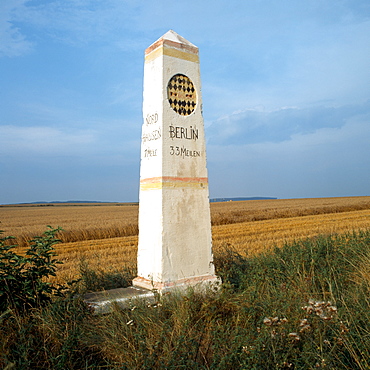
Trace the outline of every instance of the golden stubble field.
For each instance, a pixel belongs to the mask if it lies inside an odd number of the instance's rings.
[[[138,204],[95,204],[73,205],[57,204],[52,206],[0,206],[0,229],[5,230],[4,234],[16,236],[22,250],[26,240],[45,231],[46,225],[59,226],[66,230],[59,236],[64,243],[56,245],[58,257],[63,263],[59,268],[57,280],[61,282],[77,277],[80,263],[83,259],[93,268],[106,271],[119,269],[123,266],[134,266],[136,262],[138,225]],[[368,229],[370,225],[370,197],[344,197],[339,198],[290,199],[286,200],[263,200],[215,203],[211,203],[212,228],[214,253],[216,254],[227,245],[242,253],[250,255],[267,251],[275,246],[281,246],[286,242],[322,234],[343,233],[355,230]]]

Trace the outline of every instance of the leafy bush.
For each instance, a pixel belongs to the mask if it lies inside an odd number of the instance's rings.
[[[54,229],[48,225],[48,230],[44,232],[43,236],[38,236],[31,240],[29,247],[24,256],[18,254],[13,250],[18,246],[10,243],[13,237],[4,237],[0,238],[0,311],[2,312],[10,308],[19,311],[23,311],[30,308],[40,306],[50,301],[52,295],[61,295],[64,288],[63,286],[56,286],[44,280],[50,276],[54,276],[57,266],[60,262],[53,258],[56,255],[53,246],[60,241],[54,236],[61,228]],[[0,234],[4,232],[0,231]]]

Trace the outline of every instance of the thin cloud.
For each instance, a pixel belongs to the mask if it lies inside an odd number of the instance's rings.
[[[350,105],[335,107],[316,106],[303,108],[294,107],[290,108],[283,108],[271,111],[251,110],[242,111],[222,118],[212,123],[207,130],[208,141],[212,143],[228,145],[228,144],[239,145],[243,145],[248,143],[269,142],[280,142],[289,140],[294,135],[303,135],[315,132],[321,128],[339,128],[345,125],[353,117],[370,115],[370,100],[362,104]]]
[[[32,48],[33,44],[22,34],[19,28],[14,25],[14,13],[21,11],[24,7],[26,0],[15,0],[10,2],[8,1],[2,1],[0,4],[0,56],[13,57],[22,55],[29,52]]]
[[[64,154],[69,155],[83,151],[97,141],[96,133],[90,130],[78,130],[71,133],[69,129],[64,131],[54,128],[41,126],[23,127],[8,125],[4,125],[0,127],[0,155],[8,157],[21,157],[26,158],[30,155],[53,155]]]
[[[36,4],[32,4],[22,1],[23,7],[14,7],[11,15],[14,20],[43,31],[48,38],[71,45],[82,45],[97,42],[109,42],[109,44],[122,42],[120,35],[125,34],[131,29],[134,34],[135,30],[134,23],[138,16],[137,7],[134,1],[126,1],[124,2],[116,0],[104,1],[97,1],[83,0],[78,2],[70,0],[57,0],[50,2],[43,2]],[[137,48],[140,44],[137,37],[129,41],[130,48]]]
[[[310,133],[292,135],[289,139],[279,142],[264,142],[240,145],[208,145],[210,187],[214,197],[222,196],[275,196],[280,198],[307,197],[327,196],[366,195],[365,190],[370,182],[370,174],[368,170],[370,154],[370,114],[351,118],[341,127],[320,128]]]

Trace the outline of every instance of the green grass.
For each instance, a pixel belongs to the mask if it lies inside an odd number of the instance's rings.
[[[216,271],[224,282],[219,290],[199,291],[191,288],[184,294],[171,293],[158,298],[158,302],[150,304],[144,301],[137,302],[129,309],[123,310],[116,307],[112,314],[96,317],[76,298],[55,299],[53,303],[45,307],[33,309],[22,315],[6,310],[0,317],[0,367],[22,369],[273,369],[370,369],[370,230],[344,235],[323,236],[290,244],[265,255],[250,257],[239,255],[228,244],[215,258]],[[100,280],[99,287],[108,279],[85,268],[82,272]],[[118,281],[129,281],[126,276]],[[133,273],[129,268],[123,274]]]

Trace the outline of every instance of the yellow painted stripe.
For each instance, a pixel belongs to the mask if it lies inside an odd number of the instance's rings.
[[[140,190],[150,190],[176,188],[198,188],[200,189],[208,187],[208,178],[204,177],[198,177],[194,178],[186,177],[170,177],[156,177],[144,179],[140,181]]]
[[[202,183],[185,183],[181,184],[174,182],[165,182],[167,183],[157,182],[159,183],[147,184],[142,184],[140,185],[140,189],[144,191],[149,190],[167,189],[184,188],[196,188],[200,189],[205,188],[209,185],[208,184]]]
[[[176,58],[199,63],[199,57],[198,55],[186,52],[176,49],[164,47],[162,46],[154,50],[150,53],[145,56],[145,63],[147,63],[159,57],[160,56],[165,55]]]

